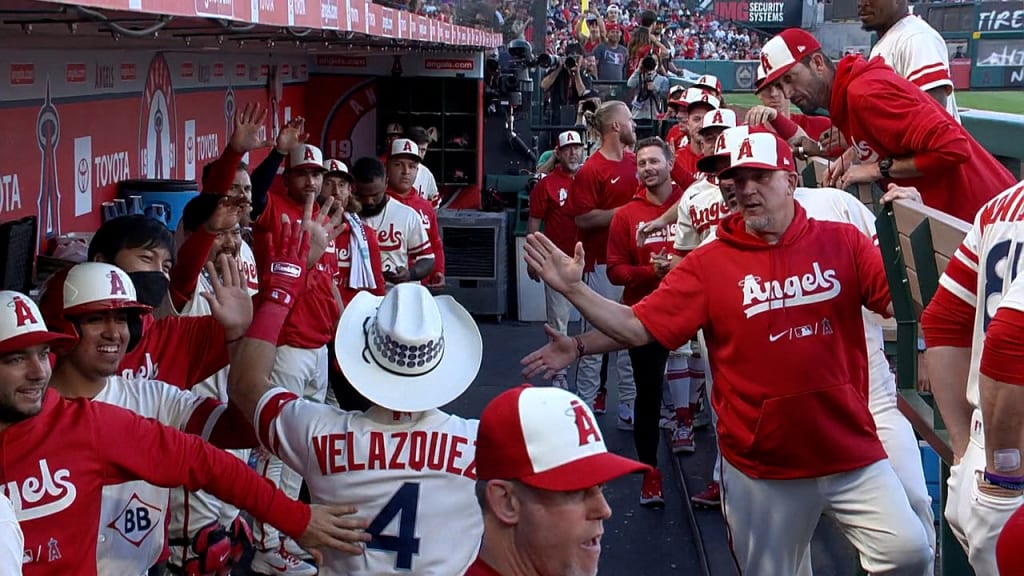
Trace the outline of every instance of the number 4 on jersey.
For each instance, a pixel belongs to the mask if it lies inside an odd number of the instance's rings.
[[[411,570],[413,557],[419,553],[419,540],[416,536],[416,522],[420,487],[418,483],[408,482],[403,484],[373,520],[366,531],[373,536],[366,548],[396,553],[395,569]],[[383,531],[399,513],[398,535],[394,536],[382,534]]]

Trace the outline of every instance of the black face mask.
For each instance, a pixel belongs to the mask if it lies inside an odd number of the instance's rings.
[[[381,213],[386,206],[390,198],[385,194],[384,197],[380,203],[373,205],[363,204],[359,213],[360,217],[372,217]]]
[[[153,271],[142,271],[140,272],[133,272],[128,274],[136,288],[137,300],[141,303],[155,308],[159,307],[168,294],[169,283],[169,279],[163,272]]]

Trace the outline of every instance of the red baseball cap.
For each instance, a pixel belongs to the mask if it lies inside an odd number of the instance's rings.
[[[795,164],[790,146],[775,134],[763,133],[752,133],[741,139],[736,140],[728,145],[730,155],[728,167],[719,173],[719,178],[731,178],[734,170],[739,167],[795,172]]]
[[[650,471],[650,467],[642,463],[608,452],[600,429],[589,407],[576,395],[556,387],[535,387],[525,384],[498,395],[486,406],[481,416],[476,443],[477,473],[480,480],[506,479],[519,481],[532,487],[550,491],[567,492],[587,489],[627,474]]]
[[[758,78],[763,78],[757,83],[758,87],[767,86],[781,77],[806,56],[821,49],[820,44],[815,37],[808,32],[798,28],[789,28],[769,40],[762,48],[760,59],[760,71]]]

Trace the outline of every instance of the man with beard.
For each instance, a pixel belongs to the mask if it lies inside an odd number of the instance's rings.
[[[623,291],[609,282],[607,274],[606,253],[609,226],[616,210],[630,201],[637,189],[636,157],[629,149],[636,141],[632,116],[626,104],[618,100],[602,104],[595,113],[593,122],[602,139],[599,149],[586,160],[574,179],[573,192],[567,204],[567,212],[573,217],[579,232],[579,238],[587,252],[586,281],[596,292],[618,301]],[[577,370],[577,392],[599,415],[605,412],[606,391],[600,384],[601,355],[581,357]],[[633,430],[633,402],[635,391],[628,354],[617,354],[616,363],[619,387],[618,428],[625,430]]]
[[[802,29],[787,29],[767,42],[760,56],[766,84],[778,81],[793,104],[808,114],[823,108],[828,110],[834,125],[857,152],[851,165],[848,154],[831,164],[826,174],[826,183],[844,189],[852,185],[880,181],[920,189],[925,204],[969,222],[984,203],[1014,183],[1013,175],[975,140],[934,100],[909,81],[899,76],[881,59],[866,61],[858,55],[846,56],[837,65],[822,52],[820,45],[812,35]]]
[[[612,284],[623,286],[622,304],[633,305],[655,289],[671,268],[670,252],[675,235],[675,226],[647,235],[639,245],[636,241],[638,229],[648,221],[657,217],[683,195],[683,189],[670,180],[669,173],[673,158],[671,148],[659,137],[643,139],[637,145],[637,171],[643,185],[630,202],[620,208],[612,218],[607,249],[608,277]],[[636,398],[634,406],[634,440],[639,460],[652,469],[644,475],[640,499],[641,506],[662,507],[664,503],[662,492],[662,476],[656,465],[659,440],[659,416],[668,350],[656,341],[629,349],[636,388]]]
[[[377,159],[364,157],[356,161],[352,170],[355,187],[355,196],[361,205],[360,215],[364,222],[375,230],[381,253],[383,276],[389,288],[397,284],[410,281],[419,281],[429,276],[434,271],[434,253],[426,230],[421,219],[415,210],[388,196],[384,165]]]
[[[393,141],[391,152],[386,165],[388,173],[387,183],[389,196],[415,210],[419,216],[426,230],[434,256],[434,271],[423,281],[424,285],[435,289],[444,288],[444,252],[435,210],[430,200],[423,197],[413,185],[421,168],[421,156],[418,145],[409,139],[403,138]]]
[[[564,251],[572,251],[577,240],[577,229],[573,218],[567,213],[566,204],[572,195],[574,177],[580,166],[583,146],[578,132],[572,130],[560,133],[554,155],[556,162],[555,168],[538,182],[530,192],[529,213],[527,233],[539,232],[542,225],[546,234]],[[570,305],[563,295],[545,286],[545,302],[547,323],[544,329],[566,335],[570,314]],[[553,385],[565,389],[569,388],[565,370],[561,370],[553,378]],[[540,281],[533,270],[527,270],[532,280]]]
[[[336,216],[338,210],[343,218],[339,221],[340,232],[335,240],[337,250],[338,268],[337,285],[344,306],[359,292],[364,290],[383,297],[385,290],[380,247],[373,229],[358,217],[361,206],[352,192],[353,178],[344,162],[336,159],[329,159],[324,162],[325,171],[323,190],[317,201],[323,211],[329,198],[332,202],[329,211]]]

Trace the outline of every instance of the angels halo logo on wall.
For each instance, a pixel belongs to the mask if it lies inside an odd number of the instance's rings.
[[[333,102],[326,120],[320,142],[325,155],[345,160],[367,156],[376,156],[375,149],[377,136],[376,105],[376,81],[372,78],[352,86]]]
[[[142,178],[159,179],[171,179],[176,177],[177,171],[176,163],[177,125],[173,90],[170,70],[162,54],[156,54],[150,64],[142,97],[139,146],[140,156],[140,174]]]

